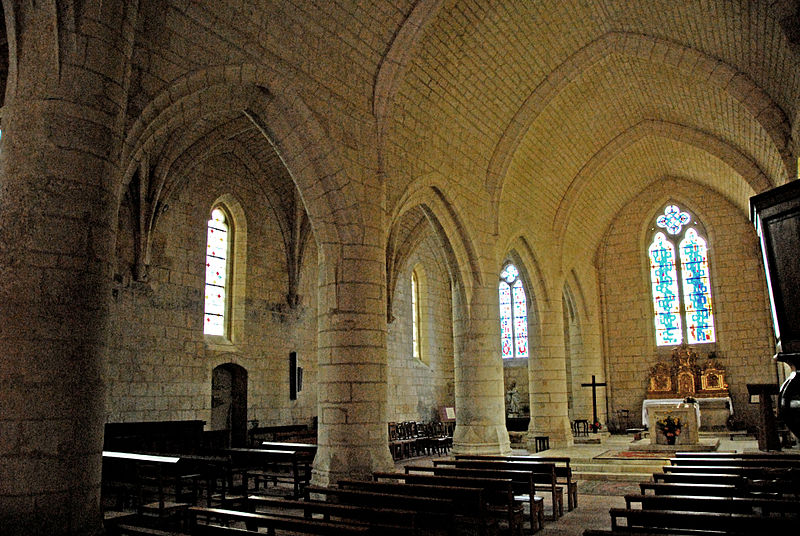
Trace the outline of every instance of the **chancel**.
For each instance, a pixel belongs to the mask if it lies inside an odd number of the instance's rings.
[[[610,467],[637,468],[630,456],[651,457],[645,413],[686,404],[688,425],[695,399],[699,441],[720,440],[729,451],[758,450],[759,405],[749,403],[748,385],[780,384],[790,373],[796,331],[773,323],[797,318],[797,228],[784,221],[780,199],[797,184],[800,137],[800,11],[796,0],[379,0],[361,1],[5,0],[0,7],[0,527],[1,536],[88,536],[168,530],[240,535],[246,530],[361,534],[365,523],[392,526],[388,533],[448,531],[454,518],[468,517],[470,534],[535,530],[596,507],[610,529],[607,498]],[[496,457],[507,477],[453,497],[460,477],[444,471],[409,478],[452,479],[419,495],[420,482],[389,482],[417,459],[461,456]],[[766,279],[759,232],[748,219],[750,198],[760,199],[761,233],[789,280]],[[795,382],[788,383],[777,403],[789,417],[799,402]],[[514,475],[512,455],[539,456],[524,476]],[[795,439],[777,418],[778,449],[790,450]],[[319,518],[346,515],[354,523],[329,528]],[[772,311],[770,286],[783,290]]]

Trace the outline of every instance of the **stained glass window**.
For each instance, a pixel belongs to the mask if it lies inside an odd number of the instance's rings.
[[[689,228],[680,244],[680,251],[684,301],[684,308],[686,312],[687,338],[689,344],[714,342],[715,338],[706,242],[697,232],[694,228]]]
[[[676,258],[675,245],[663,232],[656,232],[648,251],[649,256],[655,319],[656,342],[658,346],[677,345],[685,341],[690,344],[715,342],[714,324],[712,307],[708,249],[705,240],[694,226],[688,226],[692,221],[692,216],[675,205],[669,205],[656,221],[657,226],[665,229],[679,241],[680,264]]]
[[[514,265],[508,264],[500,275],[499,289],[501,344],[502,358],[525,358],[529,356],[526,296],[524,288],[517,269]]]
[[[228,279],[229,263],[228,259],[230,236],[226,215],[220,208],[214,208],[207,226],[206,275],[205,295],[204,334],[225,336],[225,317],[227,310],[226,288]]]
[[[673,345],[682,343],[682,338],[678,284],[674,246],[668,241],[663,233],[658,232],[649,248],[650,268],[655,314],[655,322],[657,345]]]
[[[419,302],[419,285],[416,270],[412,271],[411,286],[412,321],[413,356],[418,359],[421,358],[420,343],[420,325]]]

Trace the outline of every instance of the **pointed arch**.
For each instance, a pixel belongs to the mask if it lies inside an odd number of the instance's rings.
[[[697,76],[726,91],[746,108],[765,131],[776,150],[780,154],[787,173],[796,168],[791,153],[791,125],[785,113],[776,102],[746,74],[723,62],[694,48],[658,37],[627,32],[611,31],[599,37],[576,52],[557,67],[536,87],[522,104],[496,144],[487,169],[485,185],[493,200],[492,207],[497,211],[505,178],[514,155],[531,125],[554,98],[582,73],[611,54],[620,54],[642,58],[675,66],[683,70],[690,76]]]

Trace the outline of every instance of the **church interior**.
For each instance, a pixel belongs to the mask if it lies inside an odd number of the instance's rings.
[[[4,0],[0,47],[0,342],[0,533],[10,535],[103,535],[106,483],[118,453],[134,453],[121,473],[205,449],[249,449],[275,441],[271,450],[313,455],[303,459],[309,489],[330,490],[340,481],[367,481],[413,455],[439,457],[563,453],[586,444],[643,443],[643,452],[733,445],[742,435],[756,451],[785,450],[787,465],[797,440],[769,405],[795,368],[773,358],[782,343],[751,198],[778,188],[795,191],[800,153],[800,2],[793,0],[50,0],[34,2]],[[680,405],[684,428],[677,439],[654,429]],[[798,313],[796,289],[783,307]],[[544,502],[557,518],[555,491]],[[564,509],[576,507],[566,483]],[[534,531],[535,501],[525,505]]]

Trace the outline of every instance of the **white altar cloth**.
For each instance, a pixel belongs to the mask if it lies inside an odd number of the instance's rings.
[[[648,426],[648,407],[659,405],[669,406],[670,405],[676,405],[684,402],[684,398],[677,399],[644,399],[642,406],[642,426]],[[699,427],[701,424],[700,418],[701,412],[701,408],[704,402],[713,401],[725,401],[731,415],[733,415],[733,409],[732,402],[730,397],[717,397],[713,398],[696,398],[697,403],[696,407],[698,424]]]

